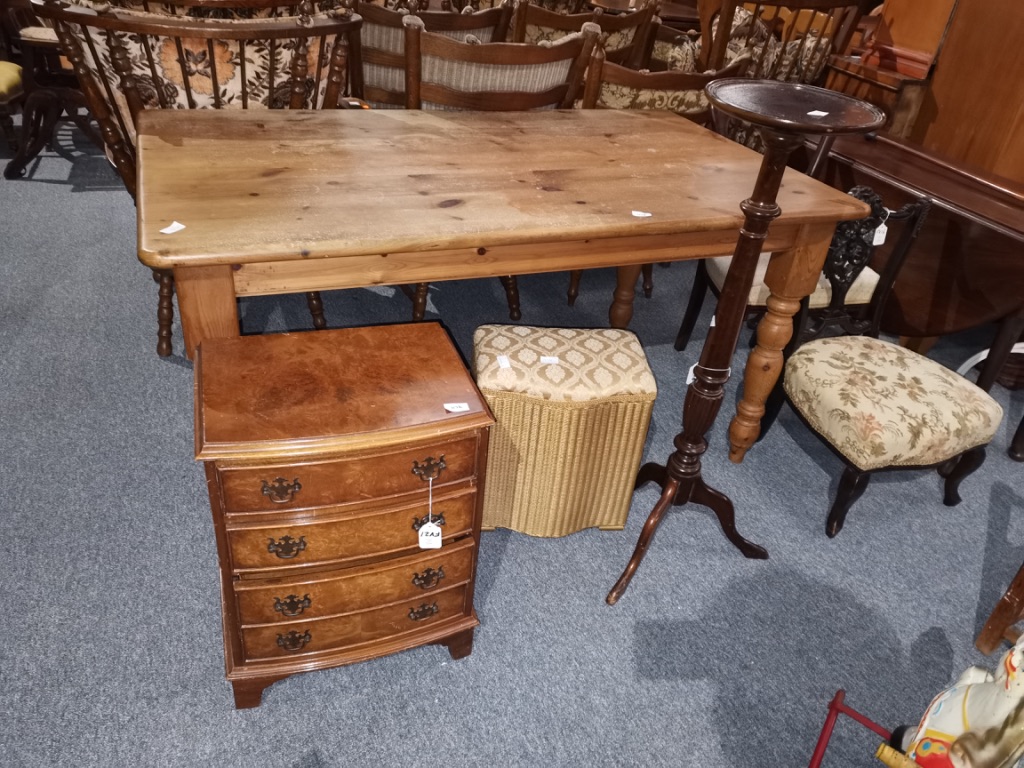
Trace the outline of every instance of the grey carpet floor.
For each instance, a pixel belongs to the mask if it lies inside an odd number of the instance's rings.
[[[557,766],[806,766],[831,697],[842,687],[850,704],[887,727],[916,720],[933,695],[969,664],[995,665],[973,649],[973,636],[1024,558],[1024,466],[1008,459],[1005,448],[1024,411],[1024,392],[993,389],[1007,414],[982,469],[966,481],[961,506],[944,508],[935,472],[891,473],[875,479],[835,540],[825,538],[823,520],[842,465],[788,410],[741,466],[727,461],[725,431],[738,391],[734,376],[704,464],[707,479],[734,499],[740,532],[769,549],[767,561],[747,561],[725,540],[712,514],[690,506],[670,513],[625,597],[612,608],[603,599],[628,559],[657,492],[650,486],[636,493],[626,529],[542,540],[503,530],[483,534],[476,605],[481,621],[472,656],[453,662],[442,647],[426,647],[348,667],[295,676],[267,688],[261,708],[236,712],[223,671],[216,554],[202,470],[193,458],[192,373],[175,323],[176,356],[162,360],[155,355],[156,285],[135,257],[135,208],[103,157],[63,125],[53,151],[46,151],[23,180],[0,182],[4,250],[0,259],[0,452],[3,610],[0,614],[0,764],[6,766]],[[660,385],[644,459],[665,461],[679,426],[683,376],[700,346],[679,354],[671,346],[693,272],[692,263],[656,269],[654,297],[638,298],[634,323]],[[604,326],[614,274],[588,271],[575,309],[565,306],[565,273],[522,277],[523,322],[548,325]],[[467,357],[476,325],[505,320],[504,294],[497,279],[433,285],[427,317],[440,318]],[[326,293],[327,321],[334,327],[406,320],[411,308],[403,294],[384,288]],[[244,300],[243,329],[255,333],[310,327],[302,296]],[[850,720],[841,720],[824,765],[871,767],[878,738]],[[931,355],[954,367],[990,339],[991,328],[943,339]],[[714,304],[708,301],[699,327],[707,327]]]

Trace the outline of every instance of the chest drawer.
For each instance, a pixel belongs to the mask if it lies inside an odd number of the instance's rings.
[[[333,516],[327,512],[299,521],[278,522],[265,526],[228,527],[227,534],[232,570],[237,574],[270,569],[310,567],[345,563],[370,557],[418,551],[418,527],[428,519],[428,500],[424,498],[419,503],[381,508],[363,508],[354,513],[339,511]],[[441,527],[444,544],[472,531],[477,497],[476,489],[469,488],[460,493],[433,499],[433,520]]]
[[[434,487],[435,493],[444,485],[476,476],[477,437],[472,435],[461,439],[422,447],[404,448],[387,452],[365,453],[327,461],[270,464],[260,467],[233,468],[218,466],[218,481],[227,512],[278,512],[284,510],[305,509],[385,498],[405,493],[425,491],[428,485],[427,474],[435,471]]]
[[[467,587],[463,585],[366,610],[335,617],[282,624],[241,627],[241,636],[243,651],[246,661],[299,657],[389,639],[398,639],[434,629],[434,625],[471,615],[472,609],[467,604]]]
[[[475,539],[466,538],[449,546],[360,568],[352,568],[312,578],[275,579],[269,585],[266,581],[240,580],[235,581],[236,604],[241,624],[248,625],[314,619],[363,610],[405,599],[425,598],[437,591],[468,582],[473,576]]]

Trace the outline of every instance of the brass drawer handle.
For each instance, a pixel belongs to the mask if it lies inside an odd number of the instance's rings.
[[[436,514],[423,516],[422,518],[413,517],[412,530],[419,531],[422,526],[431,521],[440,526],[444,526],[446,523],[443,512],[441,512]]]
[[[302,614],[305,610],[311,606],[311,599],[307,593],[301,600],[297,595],[290,594],[283,600],[280,598],[275,598],[274,607],[275,611],[281,613],[285,616],[292,617]]]
[[[297,541],[290,536],[286,535],[279,540],[269,539],[267,551],[274,554],[279,558],[284,559],[290,559],[295,558],[298,554],[306,549],[307,544],[303,535]]]
[[[446,577],[442,566],[435,570],[429,567],[421,574],[417,572],[413,575],[412,584],[424,590],[430,589],[435,587]]]
[[[412,473],[418,476],[423,481],[435,480],[439,479],[442,471],[447,468],[445,461],[445,456],[442,454],[437,460],[429,456],[425,458],[422,464],[418,461],[413,461]]]
[[[262,494],[266,496],[274,503],[281,504],[291,502],[302,487],[298,479],[294,479],[292,483],[288,483],[283,477],[278,477],[271,484],[266,480],[262,480]]]
[[[277,645],[287,652],[296,652],[300,650],[312,640],[311,634],[308,630],[301,634],[292,629],[287,635],[277,634]]]
[[[435,602],[429,605],[424,603],[418,608],[410,608],[408,615],[409,619],[413,621],[419,621],[439,613],[439,609],[437,603]]]

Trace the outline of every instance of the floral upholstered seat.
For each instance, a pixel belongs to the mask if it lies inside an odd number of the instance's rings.
[[[990,441],[1002,420],[1002,409],[996,401],[973,383],[935,361],[900,346],[870,337],[855,336],[821,339],[803,344],[786,363],[784,386],[791,403],[817,432],[862,471],[892,466],[926,466],[940,463]]]
[[[984,463],[986,447],[1002,420],[1002,409],[985,391],[942,365],[910,350],[867,336],[816,339],[799,347],[786,362],[783,387],[790,402],[812,428],[837,451],[846,463],[826,524],[826,534],[833,538],[843,527],[848,510],[866,489],[872,472],[886,468],[937,466],[945,481],[944,503],[949,507],[960,503],[959,484]]]

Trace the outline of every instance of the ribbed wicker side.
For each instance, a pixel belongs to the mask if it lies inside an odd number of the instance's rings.
[[[482,389],[496,419],[490,442],[483,516],[483,528],[508,528],[531,535],[547,537],[563,536],[592,526],[617,531],[625,526],[634,483],[650,421],[655,394],[611,396],[597,401],[558,402],[520,394]]]

